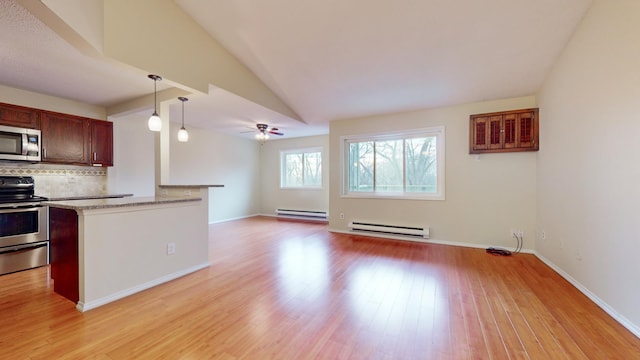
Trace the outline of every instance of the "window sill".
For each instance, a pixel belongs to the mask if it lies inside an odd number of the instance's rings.
[[[323,187],[280,187],[280,190],[305,190],[320,191],[324,189]]]
[[[340,198],[357,199],[380,199],[403,200],[411,200],[434,201],[445,201],[445,195],[414,195],[386,194],[376,194],[368,193],[366,194],[342,194]]]

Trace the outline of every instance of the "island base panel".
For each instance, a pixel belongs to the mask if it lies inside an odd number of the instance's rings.
[[[76,303],[79,301],[79,274],[78,251],[78,214],[73,210],[50,207],[50,244],[51,266],[51,276],[54,281],[54,291],[59,294]]]

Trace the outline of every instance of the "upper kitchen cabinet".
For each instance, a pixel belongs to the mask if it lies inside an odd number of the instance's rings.
[[[113,123],[108,121],[96,120],[91,120],[91,164],[95,166],[113,166]]]
[[[538,108],[533,109],[527,109],[492,113],[471,115],[470,118],[469,137],[469,151],[473,154],[499,152],[536,151],[539,149],[538,132],[539,125],[538,116]]]
[[[0,124],[3,125],[27,128],[39,129],[40,111],[36,109],[9,104],[0,103]]]
[[[82,165],[89,165],[91,160],[90,151],[90,121],[89,119],[67,114],[56,113],[42,110],[41,117],[42,147],[42,162]]]
[[[113,166],[113,122],[91,119],[77,116],[46,111],[42,111],[41,118],[42,144],[42,162],[92,166]]]

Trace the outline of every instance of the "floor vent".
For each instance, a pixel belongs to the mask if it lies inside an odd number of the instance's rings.
[[[429,239],[429,227],[417,227],[393,225],[388,225],[373,223],[353,221],[349,223],[350,229],[354,231],[371,232],[392,235],[396,235],[417,237],[427,239]]]
[[[326,221],[328,220],[328,215],[326,211],[313,211],[303,210],[281,209],[276,209],[276,213],[278,217],[300,219]]]

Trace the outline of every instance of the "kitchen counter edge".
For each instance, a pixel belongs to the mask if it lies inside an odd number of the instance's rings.
[[[158,205],[185,202],[193,202],[203,200],[199,197],[123,197],[121,198],[111,198],[89,199],[80,200],[58,201],[49,201],[43,202],[43,205],[52,207],[75,210],[90,210],[123,207],[127,207],[151,205]]]
[[[82,200],[95,199],[119,198],[128,197],[133,197],[133,194],[101,194],[97,195],[88,195],[70,196],[48,197],[48,202],[59,201]]]

